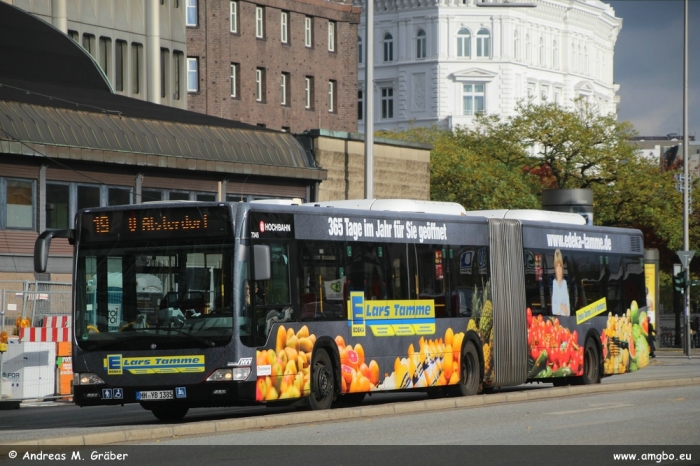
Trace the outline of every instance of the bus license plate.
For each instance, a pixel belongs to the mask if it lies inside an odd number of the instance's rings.
[[[166,400],[173,399],[173,391],[169,390],[165,390],[161,391],[136,391],[136,399],[140,401],[147,400]]]

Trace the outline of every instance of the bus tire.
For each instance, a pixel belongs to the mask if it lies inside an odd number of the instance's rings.
[[[314,353],[311,368],[311,385],[310,383],[311,392],[308,397],[309,405],[312,410],[320,410],[329,409],[333,401],[335,389],[334,376],[334,370],[328,353],[323,349],[317,349]]]
[[[460,363],[460,379],[457,385],[452,388],[452,393],[457,396],[469,396],[477,394],[480,386],[480,365],[479,356],[473,342],[467,341],[463,347]]]
[[[162,421],[179,421],[183,419],[187,413],[190,407],[184,406],[172,406],[165,406],[151,409],[154,416],[158,419]]]
[[[583,374],[579,381],[582,385],[596,384],[600,383],[601,379],[600,362],[599,352],[597,346],[592,338],[588,338],[586,341],[583,358]]]

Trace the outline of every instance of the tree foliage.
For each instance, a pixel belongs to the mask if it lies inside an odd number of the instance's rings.
[[[416,127],[400,132],[378,132],[378,136],[430,143],[434,146],[431,156],[431,195],[434,200],[459,202],[470,210],[509,208],[540,208],[542,190],[558,188],[566,189],[589,188],[594,191],[594,219],[597,224],[641,228],[645,234],[645,244],[671,250],[682,247],[682,222],[681,197],[674,189],[673,173],[661,171],[658,162],[645,159],[628,142],[635,133],[629,122],[617,122],[615,115],[603,115],[583,100],[577,100],[572,107],[551,102],[536,104],[531,101],[520,103],[514,116],[504,119],[496,115],[483,114],[476,116],[474,129],[459,128],[454,131]],[[700,240],[700,227],[695,235]]]

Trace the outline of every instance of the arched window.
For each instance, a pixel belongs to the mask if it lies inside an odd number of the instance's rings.
[[[588,75],[589,73],[589,56],[588,52],[587,47],[584,46],[584,61],[583,72]]]
[[[581,48],[580,44],[578,47],[578,52],[579,60],[578,69],[581,74],[584,70],[583,67],[583,63],[584,57]]]
[[[470,31],[466,28],[462,28],[458,31],[457,38],[457,57],[470,57],[470,52],[471,36]]]
[[[519,35],[517,30],[515,30],[514,33],[514,56],[515,60],[520,60],[520,42]]]
[[[477,57],[490,57],[490,33],[487,29],[483,28],[478,31],[477,36]]]
[[[527,63],[531,63],[531,42],[530,35],[526,33],[526,43],[525,58]]]
[[[554,69],[558,69],[559,65],[559,54],[557,42],[558,41],[554,40],[552,46],[553,44],[552,53],[552,66]]]
[[[541,37],[539,39],[539,65],[542,67],[546,66],[545,49],[544,43],[544,39]]]
[[[363,46],[362,39],[359,35],[358,37],[358,63],[363,63]]]
[[[386,33],[383,38],[384,62],[389,62],[393,61],[393,37],[390,33]]]
[[[416,41],[416,58],[421,59],[426,58],[426,33],[421,29],[417,32]]]

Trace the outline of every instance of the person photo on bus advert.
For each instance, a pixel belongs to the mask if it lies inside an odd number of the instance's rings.
[[[564,266],[562,254],[560,250],[556,248],[554,255],[554,278],[552,286],[552,315],[568,316],[570,315],[569,306],[569,297],[567,283],[564,277]]]

